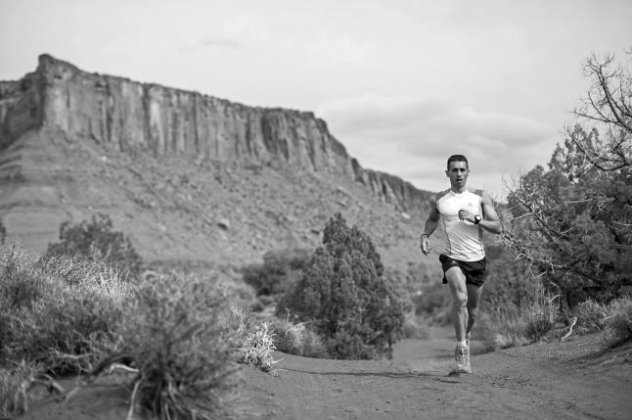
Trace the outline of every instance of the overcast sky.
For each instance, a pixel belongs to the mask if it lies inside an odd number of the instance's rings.
[[[537,165],[547,162],[566,125],[574,121],[570,112],[589,86],[580,66],[590,53],[615,53],[622,58],[624,50],[632,46],[632,0],[433,0],[179,0],[0,0],[0,80],[14,80],[35,68],[37,55],[46,52],[88,70],[197,91],[250,105],[310,110],[327,121],[331,131],[364,166],[398,175],[425,190],[440,190],[449,186],[444,171],[446,158],[453,153],[464,153],[471,159],[470,187],[483,187],[502,197],[502,178],[509,180]]]

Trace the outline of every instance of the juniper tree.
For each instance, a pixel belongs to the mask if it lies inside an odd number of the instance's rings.
[[[308,322],[325,338],[329,352],[336,358],[369,358],[385,353],[400,336],[403,324],[406,301],[400,288],[383,276],[384,268],[380,257],[370,237],[355,226],[350,228],[340,214],[336,214],[327,224],[324,230],[322,245],[316,249],[301,278],[285,296],[278,306],[277,313],[281,314],[289,312],[301,321]]]

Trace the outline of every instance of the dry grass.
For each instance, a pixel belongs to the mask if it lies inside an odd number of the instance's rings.
[[[525,331],[526,321],[515,311],[498,308],[495,311],[482,313],[477,327],[484,343],[488,348],[493,350],[506,348],[526,344]]]

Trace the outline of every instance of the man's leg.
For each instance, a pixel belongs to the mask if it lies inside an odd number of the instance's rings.
[[[468,290],[466,286],[466,279],[460,267],[456,266],[453,266],[444,273],[449,285],[452,297],[452,319],[455,330],[457,341],[462,343],[466,338],[466,334],[468,322]]]
[[[466,328],[468,324],[468,312],[467,307],[468,295],[466,285],[466,279],[460,267],[456,266],[448,269],[445,273],[452,295],[452,314],[453,322],[457,339],[457,345],[455,350],[456,370],[452,373],[471,373],[471,369],[469,359],[469,349],[466,343]]]
[[[466,331],[466,337],[468,338],[476,319],[478,311],[478,305],[480,298],[482,292],[483,286],[478,286],[471,284],[466,284],[467,292],[467,307],[468,319]]]

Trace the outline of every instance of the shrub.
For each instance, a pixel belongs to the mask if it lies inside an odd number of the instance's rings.
[[[138,278],[142,264],[142,259],[134,248],[129,238],[121,232],[113,230],[113,224],[109,216],[104,214],[94,215],[91,222],[84,221],[71,227],[69,222],[61,223],[59,236],[60,242],[49,244],[43,259],[58,256],[68,256],[74,258],[80,257],[86,259],[103,261],[125,275],[134,278]]]
[[[632,298],[629,296],[624,296],[611,302],[609,306],[609,315],[606,321],[606,332],[605,339],[608,344],[612,346],[615,346],[624,342],[632,338]]]
[[[329,352],[333,357],[346,359],[371,358],[385,353],[401,335],[407,301],[399,285],[383,276],[384,269],[381,259],[368,235],[355,227],[349,228],[342,215],[338,214],[327,223],[323,233],[323,246],[318,248],[304,270],[300,281],[285,295],[277,307],[277,314],[283,315],[288,311],[296,316],[298,321],[312,323],[316,332],[324,338]]]
[[[121,302],[125,292],[118,277],[112,275],[102,263],[90,262],[75,263],[65,259],[50,259],[44,264],[30,260],[27,256],[14,249],[0,253],[0,259],[4,268],[0,280],[0,341],[4,358],[16,361],[23,360],[30,364],[37,364],[45,371],[57,374],[90,370],[94,362],[99,359],[106,344],[112,337],[120,319]],[[70,265],[76,277],[66,278],[61,274],[68,271]]]
[[[608,317],[608,307],[600,304],[591,298],[577,305],[575,309],[575,314],[577,317],[577,332],[581,334],[584,333],[590,333],[604,330],[606,326],[606,321]]]
[[[258,318],[251,313],[247,313],[240,307],[234,305],[230,305],[227,311],[223,312],[220,323],[223,337],[232,337],[231,346],[235,348],[238,356],[237,361],[244,364],[249,364],[262,370],[269,373],[275,374],[273,366],[277,362],[273,360],[272,353],[276,350],[274,342],[274,332],[267,322],[260,323]]]
[[[255,290],[257,295],[270,296],[282,294],[291,288],[293,284],[297,282],[301,275],[303,269],[309,261],[310,257],[309,251],[302,249],[285,249],[276,251],[270,251],[265,254],[263,258],[263,264],[255,264],[247,266],[244,270],[243,275],[244,282],[252,286]]]
[[[2,303],[2,307],[8,310],[17,310],[23,307],[30,308],[33,302],[40,298],[42,294],[44,286],[42,277],[34,274],[32,268],[32,263],[27,260],[27,255],[21,252],[17,248],[13,247],[9,249],[4,249],[0,256],[0,263],[2,266],[0,273],[0,298]]]
[[[286,318],[283,320],[275,319],[272,325],[274,330],[275,344],[278,350],[289,354],[298,355],[302,355],[303,353],[305,326],[305,323],[293,323]]]
[[[554,302],[558,296],[553,296],[548,292],[542,282],[536,279],[530,304],[527,310],[526,319],[525,336],[533,342],[537,342],[547,333],[551,330],[554,324],[557,311]]]
[[[551,330],[553,324],[549,318],[545,314],[541,313],[532,313],[527,318],[527,323],[525,327],[525,335],[531,342],[535,342],[540,341],[541,338],[545,336],[545,334]]]
[[[273,324],[275,343],[278,350],[290,354],[315,358],[328,358],[330,357],[326,347],[322,339],[318,334],[307,327],[306,323],[292,323],[288,318],[283,319],[274,319]]]
[[[240,361],[254,366],[266,372],[276,375],[274,368],[275,361],[271,354],[276,350],[273,335],[267,322],[261,324],[256,326],[248,332],[241,347],[241,356]]]
[[[213,280],[171,273],[143,281],[134,291],[133,297],[125,306],[124,315],[126,322],[121,325],[119,350],[130,358],[140,372],[135,385],[141,405],[162,419],[208,419],[225,414],[221,404],[222,398],[236,386],[234,374],[237,370],[239,336],[229,326],[223,314],[228,311],[225,288],[216,285]]]
[[[495,350],[521,345],[526,343],[525,336],[525,322],[520,315],[518,310],[510,306],[507,308],[498,308],[493,311],[488,311],[482,312],[478,323],[475,328],[479,330],[483,342],[487,348]]]

